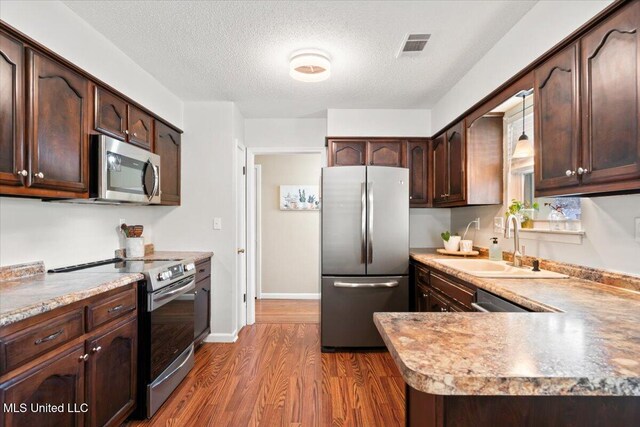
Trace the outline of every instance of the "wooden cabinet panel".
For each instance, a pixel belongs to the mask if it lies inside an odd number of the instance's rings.
[[[196,264],[196,281],[200,281],[207,277],[211,276],[211,260],[209,257],[209,259],[201,261]]]
[[[126,140],[127,120],[127,103],[122,99],[103,88],[95,86],[95,99],[94,128],[97,131],[122,140]]]
[[[579,185],[579,175],[575,172],[579,165],[580,132],[579,127],[579,100],[578,45],[574,44],[552,57],[534,71],[535,83],[534,89],[535,109],[534,119],[535,123],[535,189],[540,190]]]
[[[635,0],[596,27],[581,39],[582,91],[582,161],[580,166],[588,171],[581,176],[583,184],[618,182],[640,178],[640,137],[639,132],[640,96],[640,2]]]
[[[467,308],[471,309],[471,304],[474,299],[474,291],[451,281],[438,274],[433,273],[431,276],[431,286],[452,300],[456,301]]]
[[[83,316],[82,309],[77,309],[59,315],[20,330],[5,337],[0,338],[0,374],[9,371],[69,341],[82,335],[84,331]]]
[[[415,310],[418,312],[425,312],[429,311],[430,303],[429,297],[430,293],[427,287],[417,284],[415,287],[415,294],[416,292],[415,298],[416,306]]]
[[[137,292],[135,288],[132,288],[87,306],[87,331],[90,331],[101,325],[125,315],[135,310],[137,306]]]
[[[161,195],[161,201],[163,205],[180,205],[181,195],[181,141],[180,134],[168,126],[163,123],[158,121],[156,124],[156,135],[154,148],[154,152],[161,156],[161,181],[160,185]]]
[[[329,148],[328,152],[329,158],[328,166],[343,166],[366,165],[367,160],[366,156],[367,146],[367,142],[364,140],[329,140]]]
[[[430,291],[429,295],[429,299],[428,312],[447,312],[448,310],[449,302],[446,297],[434,291]]]
[[[37,188],[42,188],[79,193],[87,191],[88,159],[88,139],[89,83],[87,79],[64,66],[33,50],[27,48],[27,112],[27,129],[30,148],[30,167],[29,186]]]
[[[0,185],[17,186],[23,185],[22,171],[27,174],[25,162],[24,119],[24,51],[22,43],[0,31]]]
[[[502,204],[503,200],[504,167],[503,156],[504,146],[503,129],[504,113],[488,113],[472,122],[466,121],[467,127],[465,150],[466,169],[465,174],[466,181],[465,200],[465,205]]]
[[[117,420],[121,422],[123,417],[135,405],[137,381],[137,317],[133,316],[130,320],[118,327],[88,341],[86,351],[89,356],[87,363],[87,402],[90,410],[86,413],[87,419],[87,425],[93,427],[108,425]]]
[[[85,403],[84,381],[85,377],[85,363],[81,358],[84,354],[84,346],[81,344],[72,348],[63,354],[52,357],[21,375],[3,383],[0,387],[0,405],[18,405],[22,404],[31,405],[70,405],[80,410],[80,405]],[[27,411],[23,413],[8,411],[2,411],[0,424],[7,427],[32,426],[54,427],[61,426],[83,426],[84,413],[79,412],[75,413],[70,411],[52,413]]]
[[[449,171],[448,176],[448,181],[447,202],[452,202],[463,201],[465,197],[465,132],[464,123],[460,122],[446,132],[447,142],[447,151],[448,167]]]
[[[210,329],[210,287],[211,277],[207,277],[196,283],[195,298],[195,332],[194,337],[196,342],[199,342],[205,338]]]
[[[429,205],[431,201],[429,195],[429,140],[409,140],[407,146],[407,167],[409,168],[410,180],[410,186],[409,190],[411,207],[425,207]]]
[[[434,205],[445,203],[448,189],[448,172],[446,135],[443,134],[434,139],[433,144],[433,199]]]
[[[405,167],[406,163],[406,141],[398,140],[372,140],[367,142],[367,164],[373,166]]]
[[[128,142],[148,150],[152,150],[153,127],[153,121],[152,117],[130,104],[128,108],[127,122]]]

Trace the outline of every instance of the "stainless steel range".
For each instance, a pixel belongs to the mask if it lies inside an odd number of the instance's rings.
[[[193,342],[194,338],[195,264],[192,260],[178,261],[149,261],[116,258],[102,261],[49,270],[50,274],[76,271],[93,272],[142,273],[146,277],[139,290],[139,308],[138,408],[136,413],[139,418],[151,418],[193,367],[194,363],[194,353]]]

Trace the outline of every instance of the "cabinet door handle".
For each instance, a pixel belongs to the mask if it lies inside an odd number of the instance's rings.
[[[80,362],[87,361],[89,356],[88,354],[84,354],[79,357],[79,360]]]
[[[53,340],[60,336],[64,331],[64,329],[61,329],[56,332],[42,338],[37,339],[34,343],[35,345],[39,345],[46,342]]]
[[[134,137],[137,137],[137,133],[135,131],[133,134]]]
[[[38,172],[33,174],[34,178],[38,178],[42,179],[44,178],[44,174],[42,172]]]
[[[124,130],[124,133],[127,135],[129,135],[129,131],[128,130]]]
[[[427,298],[429,296],[425,293],[423,293],[422,296],[423,298]]]
[[[122,309],[124,305],[120,304],[108,309],[108,313],[111,313],[116,312]]]
[[[205,272],[205,268],[201,268],[203,269],[199,269],[198,272],[201,273]]]
[[[575,172],[577,171],[567,170],[565,173],[567,177],[573,176],[577,173]]]
[[[579,167],[577,171],[578,175],[588,174],[589,172],[589,170],[585,168]]]
[[[28,171],[24,169],[22,170],[20,170],[16,172],[17,174],[18,175],[23,177],[27,177],[28,175]]]
[[[96,353],[102,350],[101,346],[97,346],[97,347],[92,348],[92,352],[95,353]]]

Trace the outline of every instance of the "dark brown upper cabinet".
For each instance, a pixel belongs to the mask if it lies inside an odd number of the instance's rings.
[[[127,133],[128,135],[128,142],[148,150],[152,150],[153,127],[153,121],[152,117],[141,110],[129,104],[127,117],[128,127]]]
[[[448,189],[448,172],[447,153],[446,134],[442,134],[433,139],[433,202],[434,206],[445,203]]]
[[[371,140],[367,142],[367,164],[373,166],[404,167],[406,164],[406,141],[400,140]]]
[[[579,176],[576,172],[580,162],[579,74],[578,45],[573,44],[552,57],[534,71],[534,84],[535,158],[534,165],[536,194],[541,194],[546,190],[579,185]]]
[[[87,197],[88,157],[88,149],[89,81],[81,75],[43,54],[27,48],[26,53],[27,75],[27,137],[29,145],[29,174],[26,181],[29,187],[51,190],[53,196],[62,196],[68,194],[78,197]]]
[[[467,121],[467,133],[465,153],[466,171],[464,175],[466,188],[463,199],[466,205],[490,205],[503,204],[503,173],[503,147],[504,143],[503,132],[504,113],[488,113],[471,122]]]
[[[430,180],[429,175],[430,168],[429,163],[430,158],[429,153],[429,140],[425,139],[409,139],[407,145],[407,161],[406,166],[408,167],[410,176],[410,207],[425,207],[430,206],[431,202],[430,198],[429,187]]]
[[[328,139],[328,153],[329,157],[328,162],[328,166],[342,166],[367,165],[367,140],[347,139]]]
[[[24,135],[24,48],[22,43],[3,32],[0,32],[0,160],[0,188],[5,186],[14,187],[23,185],[28,174],[25,163],[26,155]]]
[[[102,88],[95,86],[95,109],[94,126],[95,130],[118,139],[126,140],[127,134],[127,103],[121,98]]]
[[[153,138],[153,118],[148,114],[128,103],[123,99],[115,95],[109,91],[96,85],[95,93],[94,129],[99,132],[122,140],[148,150],[152,150]]]
[[[453,126],[442,135],[434,140],[434,178],[433,182],[434,190],[434,206],[449,206],[464,202],[465,196],[465,133],[464,120]]]
[[[635,1],[628,4],[590,31],[581,39],[582,95],[582,158],[578,170],[585,188],[600,185],[597,189],[607,191],[621,190],[626,188],[625,181],[640,180],[640,137],[639,133],[640,97],[640,2]],[[590,188],[586,188],[582,191],[590,192]],[[635,188],[640,187],[636,181]]]
[[[160,121],[156,121],[156,134],[154,148],[154,152],[161,157],[161,180],[160,189],[161,201],[163,205],[180,205],[181,195],[181,134]]]

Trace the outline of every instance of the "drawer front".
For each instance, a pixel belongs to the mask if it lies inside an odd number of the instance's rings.
[[[125,291],[90,305],[87,308],[87,330],[89,331],[112,320],[120,317],[135,310],[137,306],[137,297],[135,288],[130,288]]]
[[[211,261],[209,258],[208,260],[202,261],[196,264],[196,281],[199,281],[211,275]]]
[[[430,274],[429,271],[420,267],[416,266],[415,269],[415,274],[416,282],[427,286],[429,285],[429,278]]]
[[[64,343],[82,335],[84,331],[83,324],[83,316],[82,307],[76,310],[65,313],[36,324],[8,336],[0,338],[0,369],[2,373],[17,367],[24,363],[33,359]]]
[[[433,273],[431,275],[431,286],[466,307],[470,309],[474,298],[474,294],[471,290],[456,283],[454,283],[437,274]]]

